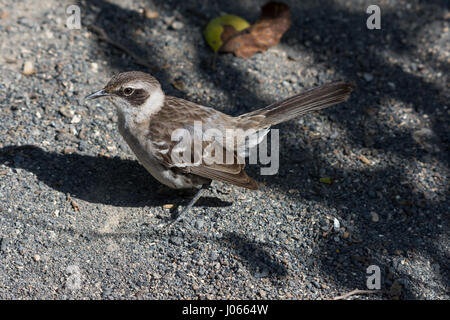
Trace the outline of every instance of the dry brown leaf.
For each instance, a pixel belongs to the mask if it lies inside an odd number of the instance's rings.
[[[261,18],[250,27],[238,33],[232,26],[226,26],[222,35],[222,40],[224,43],[220,49],[221,52],[230,52],[239,57],[248,58],[252,56],[257,52],[262,52],[279,43],[282,36],[287,30],[291,24],[290,9],[288,5],[278,2],[270,2],[262,7]]]

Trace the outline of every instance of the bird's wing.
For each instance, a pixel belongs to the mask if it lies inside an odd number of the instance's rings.
[[[175,167],[182,172],[188,173],[215,180],[219,180],[250,189],[257,189],[257,183],[244,172],[245,163],[244,159],[238,156],[236,145],[226,144],[222,139],[226,133],[225,123],[230,123],[230,117],[213,109],[200,106],[191,102],[172,97],[167,97],[164,107],[152,117],[150,124],[150,136],[157,159],[166,167]]]
[[[258,189],[257,183],[245,173],[243,164],[240,168],[240,171],[237,173],[232,173],[221,171],[222,168],[212,168],[209,166],[205,166],[202,165],[198,166],[188,167],[190,173],[214,180],[217,180],[233,184],[242,187],[255,190]]]

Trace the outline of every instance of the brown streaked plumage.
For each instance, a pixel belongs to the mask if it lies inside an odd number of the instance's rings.
[[[198,188],[210,184],[212,180],[218,180],[251,189],[257,189],[257,183],[244,172],[245,164],[240,160],[243,155],[237,144],[227,144],[226,141],[204,140],[204,134],[210,129],[214,129],[226,136],[226,130],[231,129],[244,131],[251,130],[265,135],[271,126],[347,100],[352,90],[352,85],[341,81],[328,84],[308,90],[266,107],[237,117],[233,117],[216,110],[182,99],[165,95],[158,81],[150,75],[142,72],[133,71],[121,73],[113,77],[103,89],[87,97],[92,98],[107,96],[117,108],[119,131],[144,167],[160,182],[172,188]],[[172,141],[172,135],[176,129],[183,129],[190,133],[192,143],[180,149],[180,141]],[[217,150],[225,154],[231,154],[232,163],[223,163],[211,162]],[[174,161],[173,154],[182,149],[182,160],[192,160],[190,164]],[[201,132],[197,132],[194,123],[201,123]],[[194,148],[195,143],[202,144],[201,152]],[[253,135],[246,133],[245,138],[254,139]],[[254,144],[258,144],[260,140],[252,140]]]

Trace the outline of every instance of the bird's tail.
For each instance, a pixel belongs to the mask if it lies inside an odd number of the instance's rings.
[[[238,117],[240,126],[245,128],[250,127],[261,129],[269,127],[304,115],[317,110],[323,109],[347,100],[354,86],[353,84],[348,83],[341,81],[326,84],[319,87],[313,88],[279,102],[270,105],[264,108],[248,113],[242,115]]]

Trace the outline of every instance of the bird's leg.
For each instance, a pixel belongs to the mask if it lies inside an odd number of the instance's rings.
[[[202,195],[204,191],[208,189],[210,185],[209,184],[205,184],[200,188],[193,198],[183,210],[178,215],[173,221],[168,224],[171,225],[181,220],[183,217],[193,206],[199,199]]]

